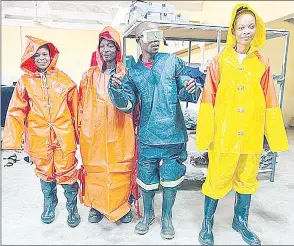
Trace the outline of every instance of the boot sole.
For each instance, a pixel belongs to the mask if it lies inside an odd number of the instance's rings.
[[[46,220],[48,219],[41,219],[41,221],[45,224],[51,224],[55,219],[55,217],[51,219]]]
[[[213,243],[207,243],[203,241],[201,237],[198,237],[198,241],[199,241],[201,245],[214,245],[214,241]]]
[[[172,235],[170,234],[171,235],[165,234],[164,234],[161,232],[160,234],[163,239],[170,240],[174,238],[175,236],[176,235]]]
[[[253,244],[251,241],[247,240],[246,236],[245,238],[241,230],[239,230],[236,226],[232,225],[232,228],[241,235],[243,240],[249,245],[261,245],[261,243],[259,243]]]
[[[138,230],[135,228],[134,232],[139,235],[143,235],[147,233],[148,233],[149,229],[149,228],[148,226],[148,230],[146,231],[142,231]],[[150,221],[149,226],[151,225],[154,223],[155,219],[156,218],[154,218]]]
[[[103,217],[100,219],[92,218],[88,218],[88,222],[91,223],[99,223],[103,218]]]

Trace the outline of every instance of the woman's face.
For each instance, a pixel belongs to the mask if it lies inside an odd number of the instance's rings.
[[[250,44],[254,37],[256,32],[256,21],[254,16],[248,13],[243,13],[245,14],[242,14],[238,17],[237,18],[234,28],[234,34],[236,38],[236,42],[239,44],[246,45]]]
[[[47,69],[47,68],[50,64],[50,53],[48,49],[44,47],[40,47],[37,51],[33,57],[33,59],[35,62],[35,64],[38,69],[43,71]]]

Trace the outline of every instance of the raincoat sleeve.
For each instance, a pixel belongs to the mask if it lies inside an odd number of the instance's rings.
[[[176,62],[175,66],[176,70],[176,81],[179,93],[179,100],[184,101],[196,103],[198,100],[201,93],[201,83],[204,84],[204,80],[203,79],[200,75],[200,71],[195,68],[190,67],[185,65],[185,62],[176,56],[175,55]],[[192,94],[187,91],[184,85],[185,81],[189,81],[193,77],[196,81],[196,92]]]
[[[80,136],[81,123],[82,121],[84,107],[84,103],[86,90],[87,81],[88,75],[87,77],[87,72],[83,74],[82,79],[80,82],[79,90],[78,95],[78,118],[77,122],[78,136]]]
[[[117,107],[117,109],[125,113],[130,113],[134,111],[136,106],[137,100],[137,90],[135,85],[128,71],[122,80],[122,88],[115,88],[108,86],[109,95],[113,104]]]
[[[217,89],[220,79],[220,71],[218,57],[215,57],[212,61],[208,68],[202,95],[202,99],[199,110],[197,122],[196,137],[196,146],[198,150],[202,151],[206,150],[212,141],[214,137],[214,107]]]
[[[76,143],[79,144],[79,140],[78,125],[78,92],[76,84],[69,92],[67,96],[67,101],[70,111],[72,117],[72,121],[74,126],[75,133]]]
[[[278,103],[278,99],[277,98],[273,80],[270,68],[270,66],[268,66],[265,72],[262,77],[261,82],[262,88],[264,93],[266,105],[265,126],[265,135],[269,145],[271,151],[276,152],[284,151],[289,150],[289,147],[286,133],[282,116],[282,113]]]
[[[29,108],[29,100],[27,92],[23,84],[22,80],[20,79],[15,88],[8,108],[5,125],[4,130],[2,146],[2,149],[21,149],[22,145],[23,135],[25,128],[25,121]]]

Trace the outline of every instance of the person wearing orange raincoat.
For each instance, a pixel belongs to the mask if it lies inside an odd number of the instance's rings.
[[[85,72],[81,81],[79,91],[79,127],[81,156],[83,162],[85,186],[83,189],[85,206],[90,207],[88,219],[89,223],[97,223],[101,221],[104,215],[112,222],[119,220],[123,223],[129,223],[132,219],[131,206],[129,202],[129,198],[131,194],[131,187],[135,182],[131,182],[132,171],[136,162],[135,153],[135,138],[133,114],[126,114],[119,111],[112,103],[109,97],[107,89],[109,81],[114,76],[124,76],[127,70],[122,61],[122,53],[119,33],[110,27],[105,27],[99,36],[99,42],[97,51],[93,53],[92,57],[91,68]]]
[[[213,245],[214,241],[212,229],[216,207],[219,199],[223,198],[232,188],[236,191],[233,225],[233,229],[240,233],[244,241],[251,245],[260,245],[260,240],[253,232],[248,229],[248,220],[251,197],[256,191],[258,187],[257,179],[260,157],[263,146],[264,134],[272,152],[285,151],[289,149],[286,133],[273,82],[269,61],[258,51],[265,45],[266,37],[265,24],[255,11],[247,4],[238,4],[233,11],[225,48],[212,61],[208,68],[202,99],[199,111],[196,133],[196,145],[199,150],[204,150],[208,148],[209,158],[208,174],[205,182],[202,187],[202,191],[205,195],[204,218],[199,236],[200,243],[204,245]]]
[[[56,184],[61,184],[65,190],[64,194],[67,199],[66,207],[69,212],[67,222],[70,227],[76,227],[80,222],[80,218],[77,207],[77,197],[79,186],[77,181],[78,175],[77,164],[77,160],[75,156],[77,139],[77,118],[78,92],[76,84],[63,72],[56,68],[59,51],[52,43],[33,37],[27,35],[29,41],[24,54],[21,60],[21,68],[25,73],[20,79],[16,86],[8,108],[4,132],[2,147],[4,149],[16,150],[22,148],[22,135],[24,132],[25,142],[25,149],[36,166],[35,173],[40,179],[42,191],[44,195],[44,208],[41,217],[42,222],[49,224],[55,220],[55,208],[58,202]]]

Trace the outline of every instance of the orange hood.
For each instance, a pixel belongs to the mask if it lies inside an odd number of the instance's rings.
[[[99,40],[97,49],[92,55],[91,66],[98,66],[101,71],[104,61],[101,55],[99,50],[100,42],[101,38],[106,38],[106,39],[114,41],[116,46],[118,49],[116,57],[116,60],[117,64],[122,63],[122,58],[121,45],[120,36],[118,32],[116,30],[109,26],[106,26],[99,35]]]
[[[50,56],[51,60],[50,64],[46,70],[52,70],[55,68],[59,54],[59,52],[57,48],[51,43],[31,36],[26,36],[28,39],[28,44],[24,53],[21,60],[21,66],[20,66],[23,71],[30,74],[34,74],[37,73],[37,68],[33,59],[32,58],[33,56],[41,46],[46,44],[49,46],[50,52]]]

